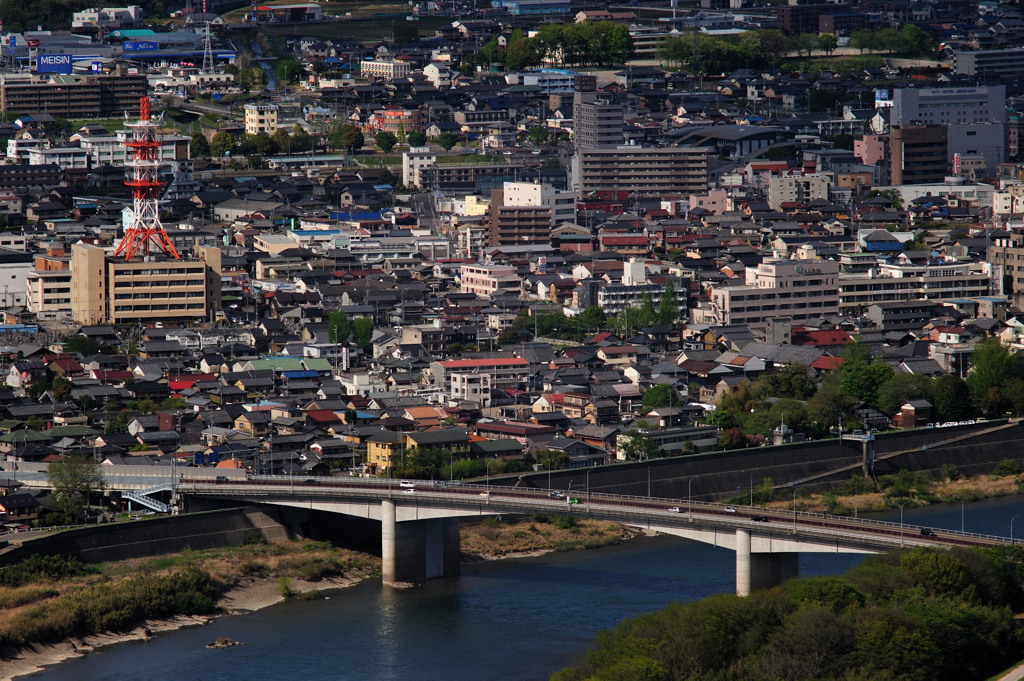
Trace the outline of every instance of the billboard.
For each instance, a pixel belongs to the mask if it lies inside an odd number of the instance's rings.
[[[61,54],[44,54],[37,57],[37,72],[44,73],[51,73],[68,74],[72,73],[72,59],[71,55]]]
[[[158,49],[158,43],[154,41],[125,41],[123,44],[123,51],[131,51],[154,50]]]

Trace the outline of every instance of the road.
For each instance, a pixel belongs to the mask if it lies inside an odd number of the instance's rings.
[[[447,501],[463,506],[497,506],[509,512],[558,512],[585,513],[629,524],[657,519],[659,523],[679,524],[701,522],[736,528],[776,531],[820,537],[824,534],[890,549],[894,546],[985,547],[1010,543],[1007,538],[944,530],[939,533],[922,534],[922,527],[890,522],[859,519],[822,514],[721,504],[680,499],[661,499],[591,492],[587,489],[562,491],[530,488],[493,487],[489,485],[446,484],[442,482],[412,481],[413,489],[393,480],[365,479],[342,481],[332,478],[259,477],[235,481],[212,482],[208,479],[182,479],[178,491],[189,494],[235,497],[264,497],[277,494],[292,494],[306,498],[312,496],[346,496]],[[668,511],[677,507],[680,512]]]

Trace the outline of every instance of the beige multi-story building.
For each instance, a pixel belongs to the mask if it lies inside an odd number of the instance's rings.
[[[574,222],[577,218],[577,204],[574,192],[556,190],[552,185],[544,183],[524,182],[504,182],[503,187],[503,200],[505,206],[541,207],[548,208],[551,214],[551,226],[553,227],[564,222]]]
[[[839,313],[839,263],[826,261],[786,261],[767,261],[747,270],[745,286],[716,286],[711,288],[710,308],[704,316],[704,321],[725,325],[742,324],[759,324],[772,317],[786,317],[799,321]]]
[[[251,103],[245,105],[245,130],[247,134],[255,135],[262,134],[272,135],[278,130],[279,110],[278,105],[270,103]]]
[[[176,259],[159,256],[126,260],[121,257],[113,257],[110,249],[80,242],[72,245],[71,268],[71,311],[73,319],[83,324],[111,323],[115,324],[154,320],[185,322],[208,320],[221,310],[221,250],[215,247],[196,246],[195,256]]]
[[[923,265],[891,264],[881,264],[865,273],[841,274],[838,283],[841,310],[844,314],[862,312],[874,303],[897,301],[927,300],[932,302],[986,296],[991,293],[991,278],[987,264],[938,262]]]
[[[59,243],[42,244],[39,254],[34,257],[34,270],[26,275],[27,309],[34,314],[38,320],[53,320],[71,316],[71,281],[70,260],[63,245]]]
[[[835,179],[831,173],[815,173],[802,175],[773,176],[769,179],[768,198],[768,204],[774,210],[780,210],[782,204],[789,202],[802,202],[817,199],[829,199],[829,193]]]
[[[708,188],[708,161],[709,149],[705,147],[678,147],[650,148],[633,145],[627,145],[613,148],[579,150],[579,194],[584,196],[592,192],[609,192],[628,191],[636,196],[658,198],[673,194],[705,194]]]

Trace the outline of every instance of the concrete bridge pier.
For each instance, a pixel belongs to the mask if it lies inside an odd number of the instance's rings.
[[[770,588],[799,575],[799,554],[794,552],[780,553],[752,553],[751,548],[751,535],[748,529],[736,529],[736,593],[740,596],[748,596],[752,591]]]
[[[461,555],[460,546],[460,518],[440,518],[397,522],[397,505],[391,500],[385,498],[382,502],[382,553],[382,582],[388,586],[404,582],[459,575]]]

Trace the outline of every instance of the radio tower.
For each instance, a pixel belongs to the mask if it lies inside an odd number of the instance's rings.
[[[131,154],[131,159],[125,163],[128,177],[124,185],[132,188],[133,198],[133,207],[124,209],[122,218],[125,229],[125,233],[115,251],[115,257],[124,252],[126,261],[138,254],[147,255],[160,252],[176,259],[180,257],[170,240],[159,219],[159,191],[163,184],[159,179],[159,143],[156,123],[150,120],[149,97],[141,97],[139,120],[127,123],[132,137],[125,145]]]
[[[216,72],[216,65],[213,58],[211,39],[211,22],[207,12],[207,1],[203,0],[202,6],[203,10],[204,48],[202,71],[203,74],[212,74]]]

